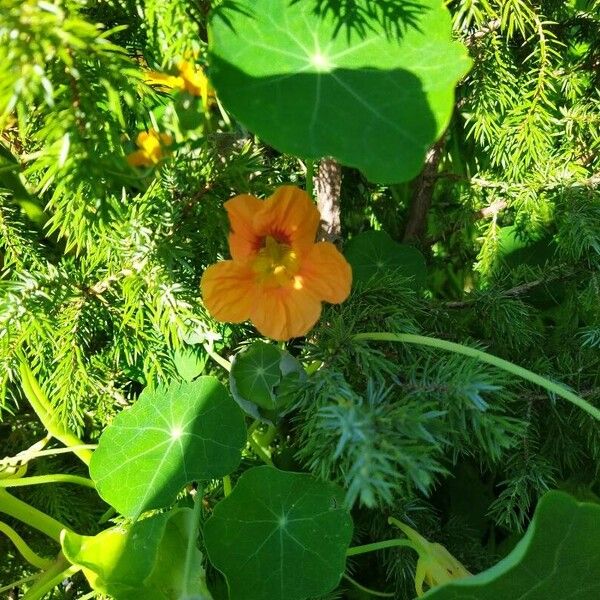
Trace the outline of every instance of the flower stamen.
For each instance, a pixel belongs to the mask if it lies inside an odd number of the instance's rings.
[[[257,255],[252,264],[253,271],[258,275],[261,283],[268,284],[274,284],[278,286],[284,286],[290,283],[298,272],[300,265],[297,254],[290,246],[280,243],[270,236],[265,237],[264,246],[258,251]]]

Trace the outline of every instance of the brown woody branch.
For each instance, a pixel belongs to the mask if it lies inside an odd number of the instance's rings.
[[[321,226],[319,236],[320,239],[335,243],[341,239],[340,195],[341,191],[341,166],[336,160],[330,157],[325,157],[320,162],[314,180],[314,189],[317,201],[317,205],[321,215]]]
[[[426,156],[425,165],[420,175],[415,179],[412,187],[413,191],[413,195],[408,219],[403,238],[403,242],[417,241],[421,241],[425,233],[427,218],[427,214],[431,205],[434,187],[437,180],[437,170],[442,157],[445,144],[445,135],[431,147]]]

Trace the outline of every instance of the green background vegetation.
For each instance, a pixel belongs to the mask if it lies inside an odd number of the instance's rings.
[[[594,406],[600,406],[600,11],[596,1],[455,0],[449,3],[456,37],[466,45],[474,67],[458,86],[453,114],[446,132],[428,153],[423,171],[410,182],[385,186],[371,183],[356,169],[342,168],[341,209],[343,243],[372,228],[419,249],[427,265],[417,281],[392,270],[357,285],[346,304],[329,307],[309,338],[290,342],[287,350],[306,365],[322,360],[324,367],[287,391],[290,409],[267,443],[279,468],[305,471],[342,486],[354,520],[354,545],[392,536],[387,519],[392,514],[446,547],[472,572],[483,570],[507,554],[521,536],[543,492],[562,488],[581,500],[599,501],[600,429],[586,413],[532,385],[469,358],[414,346],[358,342],[353,335],[373,330],[428,335],[481,348],[570,387]],[[266,196],[282,183],[306,184],[306,164],[261,142],[216,104],[204,113],[199,98],[163,93],[143,84],[144,69],[167,70],[182,57],[193,56],[210,71],[206,51],[209,2],[178,0],[113,0],[45,2],[0,0],[0,456],[11,456],[46,435],[23,395],[18,372],[20,354],[25,357],[61,419],[84,440],[94,444],[113,417],[137,399],[142,389],[204,372],[228,381],[221,367],[206,354],[205,341],[228,358],[258,335],[250,326],[215,323],[202,307],[198,283],[203,269],[228,254],[224,201],[238,192]],[[105,506],[92,490],[61,484],[17,489],[14,494],[84,534],[97,533]],[[405,548],[353,558],[351,575],[372,588],[393,590],[398,598],[413,598],[415,554]],[[158,169],[133,170],[125,163],[138,132],[158,125],[174,134],[173,155]],[[0,536],[0,583],[15,580],[31,572],[6,537]],[[49,473],[86,474],[75,458],[62,455],[33,462],[29,476]],[[21,528],[34,550],[48,555],[47,541]],[[218,481],[205,492],[209,507],[224,495]],[[260,459],[248,452],[233,479]],[[220,576],[208,565],[208,581],[218,589]],[[82,577],[75,579],[75,598],[87,589]],[[345,6],[344,0],[313,1],[318,5]],[[51,598],[74,597],[59,587]]]

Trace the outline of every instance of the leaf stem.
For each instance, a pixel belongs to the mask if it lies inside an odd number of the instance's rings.
[[[231,479],[229,475],[225,475],[223,478],[223,486],[224,496],[226,497],[230,494],[232,490],[232,486]]]
[[[405,538],[397,538],[395,539],[382,541],[354,547],[348,549],[346,555],[348,556],[352,556],[388,548],[401,546],[408,547],[415,549],[415,547],[413,543]]]
[[[186,551],[186,555],[184,567],[183,588],[183,597],[189,597],[191,593],[188,587],[192,571],[194,567],[193,563],[194,551],[197,546],[198,531],[202,508],[202,492],[199,486],[194,495],[194,502],[193,513],[190,521],[188,542]]]
[[[248,442],[250,446],[256,455],[266,464],[270,466],[274,466],[272,460],[258,442],[254,439],[252,435],[248,435]]]
[[[366,587],[361,584],[346,574],[344,572],[343,577],[351,583],[360,590],[368,594],[379,597],[393,598],[395,593],[380,592]]]
[[[67,446],[73,448],[85,446],[84,442],[74,434],[58,420],[51,403],[42,389],[30,368],[24,355],[19,355],[20,362],[19,366],[22,386],[25,395],[40,420],[50,435],[60,441]],[[88,467],[93,453],[87,449],[72,450]]]
[[[71,483],[94,489],[95,489],[95,485],[92,480],[81,476],[66,474],[48,474],[39,476],[25,477],[18,479],[6,479],[0,480],[0,488],[19,487],[34,485],[54,483]]]
[[[0,488],[0,511],[40,531],[60,544],[60,534],[63,529],[68,529],[65,525],[43,512],[16,498],[4,490]]]
[[[468,356],[492,365],[546,389],[550,392],[561,397],[582,409],[596,419],[600,421],[600,410],[576,394],[561,385],[520,366],[480,350],[460,344],[436,338],[412,334],[396,334],[389,332],[371,332],[356,334],[353,339],[359,341],[382,341],[406,343],[432,347]]]
[[[261,424],[260,420],[256,419],[252,423],[248,428],[247,433],[248,437],[252,436],[253,434],[256,430]]]
[[[22,598],[22,600],[40,600],[50,591],[59,584],[66,578],[71,576],[81,570],[82,566],[71,565],[61,553],[59,557],[48,570],[40,574],[37,580]]]
[[[231,362],[227,360],[214,351],[212,344],[208,343],[204,343],[203,346],[208,355],[218,364],[222,367],[229,372],[231,369]]]
[[[0,588],[0,593],[3,593],[9,591],[15,587],[19,587],[23,584],[28,582],[36,578],[37,578],[38,574],[37,573],[29,575],[1,587]]]
[[[41,557],[35,553],[16,531],[6,523],[0,522],[0,532],[5,534],[9,538],[23,558],[32,565],[39,569],[47,569],[54,561]]]
[[[28,450],[18,454],[13,457],[18,460],[29,460],[45,456],[49,456],[73,452],[80,450],[93,450],[97,448],[97,444],[83,444],[79,446],[71,446],[63,448],[53,448],[45,450],[35,451],[31,452]]]

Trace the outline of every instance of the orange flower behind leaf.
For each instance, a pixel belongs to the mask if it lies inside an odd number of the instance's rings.
[[[305,335],[315,324],[321,315],[321,302],[340,303],[346,299],[350,291],[352,275],[350,266],[340,252],[329,242],[314,243],[321,216],[305,192],[294,186],[282,186],[266,200],[262,201],[252,195],[238,195],[225,203],[231,227],[229,246],[232,259],[220,262],[207,268],[202,278],[201,289],[204,302],[209,312],[219,321],[237,323],[250,320],[262,335],[277,340],[284,340]]]
[[[164,88],[185,91],[194,96],[201,97],[205,103],[210,98],[214,98],[214,91],[210,85],[209,81],[200,66],[189,61],[183,60],[177,64],[178,75],[173,75],[152,71],[147,72],[146,77],[146,83]]]
[[[164,148],[174,142],[171,135],[163,133],[159,133],[152,128],[146,132],[140,132],[137,137],[136,142],[139,150],[130,153],[127,157],[128,164],[132,166],[142,166],[151,167],[156,165],[166,157],[167,153]]]

